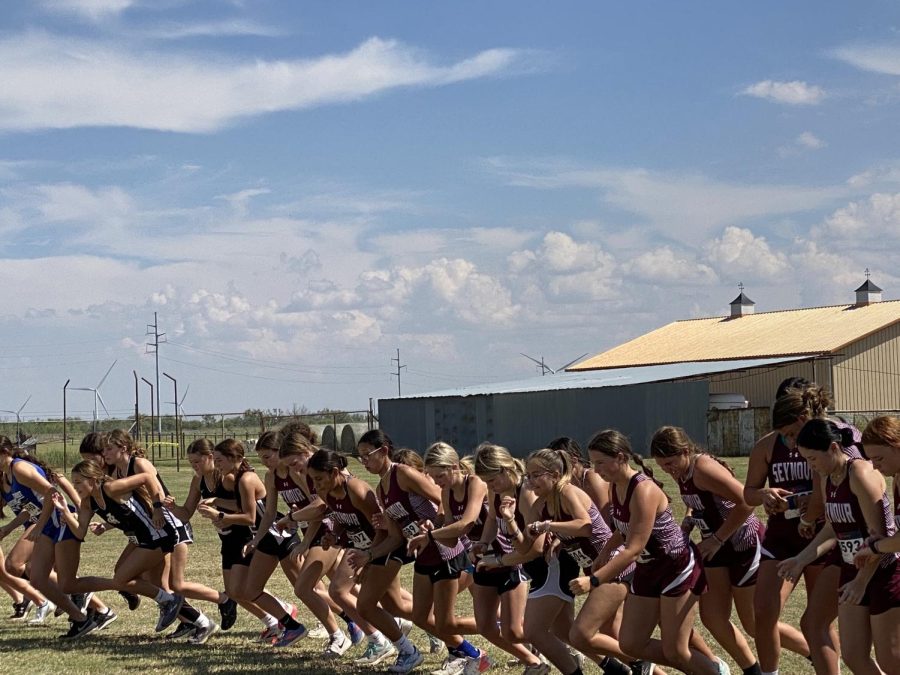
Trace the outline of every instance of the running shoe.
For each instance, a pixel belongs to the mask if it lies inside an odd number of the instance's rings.
[[[370,640],[366,649],[362,656],[355,659],[354,664],[358,666],[374,666],[388,659],[398,653],[396,648],[390,641],[376,642]]]
[[[570,647],[568,650],[571,656],[576,660],[578,667],[583,670],[585,665],[586,658],[584,654],[579,651],[575,649]]]
[[[35,625],[43,624],[47,618],[49,616],[55,611],[56,607],[53,603],[45,599],[44,603],[36,608],[33,618],[28,621],[28,624]]]
[[[464,671],[466,664],[467,657],[448,653],[446,657],[443,661],[439,669],[431,671],[430,675],[460,675]]]
[[[319,622],[315,627],[310,630],[307,636],[314,639],[326,639],[330,637],[328,630]]]
[[[191,635],[196,630],[197,626],[187,622],[179,622],[179,623],[175,630],[165,636],[165,640],[173,640],[182,638]]]
[[[160,632],[172,624],[177,618],[182,608],[185,599],[183,595],[179,594],[175,594],[172,600],[163,602],[159,604],[159,618],[155,630],[156,632]]]
[[[59,637],[63,640],[73,640],[79,638],[96,629],[97,625],[93,618],[89,617],[83,621],[71,621],[69,631]]]
[[[352,645],[351,640],[341,631],[332,636],[330,636],[328,644],[323,652],[323,656],[327,658],[337,658],[342,656]]]
[[[393,673],[407,674],[423,663],[424,657],[415,646],[412,651],[404,653],[404,652],[399,653],[395,662],[388,670]]]
[[[432,654],[439,653],[445,645],[445,643],[435,636],[429,633],[428,632],[429,648],[429,652]]]
[[[273,646],[276,648],[285,648],[306,637],[308,631],[306,629],[301,623],[298,628],[293,629],[285,628],[278,639]]]
[[[226,631],[232,627],[236,621],[237,617],[237,602],[229,597],[225,602],[219,604],[218,607],[221,619],[221,630]]]
[[[527,665],[523,671],[522,675],[549,675],[551,670],[549,664],[542,662],[538,664],[531,664]]]
[[[259,634],[258,641],[265,644],[271,645],[278,640],[281,634],[281,629],[276,626],[264,628],[264,630]]]
[[[648,661],[636,661],[630,664],[632,675],[653,675],[656,665]]]
[[[120,591],[119,594],[122,598],[126,600],[129,611],[135,611],[140,606],[141,602],[141,597],[133,593],[122,591]]]
[[[90,615],[97,625],[97,630],[102,630],[109,626],[112,623],[117,620],[118,616],[115,612],[110,609],[108,609],[103,613],[92,611],[91,610]]]
[[[413,627],[413,622],[409,620],[401,618],[396,618],[395,620],[399,628],[404,636],[408,636],[411,631]]]
[[[191,635],[187,641],[189,644],[200,645],[205,644],[212,635],[219,631],[220,627],[216,622],[208,620],[208,625],[204,627],[195,627]]]
[[[347,623],[347,632],[352,644],[354,646],[360,643],[365,637],[365,633],[352,620]]]
[[[493,665],[487,653],[482,650],[477,657],[471,657],[466,659],[463,671],[463,675],[478,675],[488,670]]]
[[[8,618],[13,621],[22,621],[26,619],[32,605],[31,599],[25,598],[19,603],[13,603],[13,613]]]

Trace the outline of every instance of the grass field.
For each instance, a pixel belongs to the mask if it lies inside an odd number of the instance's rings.
[[[285,650],[276,651],[253,641],[261,627],[256,618],[242,612],[235,626],[227,633],[219,633],[202,646],[168,642],[152,631],[156,620],[155,604],[145,601],[137,611],[129,612],[117,594],[108,592],[103,598],[119,613],[119,619],[106,630],[72,643],[59,642],[55,637],[69,627],[65,619],[55,619],[42,626],[30,626],[6,621],[8,595],[0,596],[0,674],[10,675],[52,672],[83,673],[153,672],[158,673],[249,673],[284,669],[291,672],[316,674],[357,672],[350,661],[364,648],[360,645],[348,652],[343,661],[325,662],[318,653],[325,647],[322,641],[306,639]],[[222,588],[218,539],[212,527],[198,517],[194,519],[196,543],[191,547],[188,577],[216,588]],[[100,537],[89,536],[82,550],[81,574],[108,575],[124,544],[124,538],[116,531]],[[179,500],[184,499],[192,474],[183,467],[179,474],[169,465],[161,467],[161,475]],[[782,659],[781,672],[796,675],[814,672],[807,661],[786,652]],[[800,587],[786,606],[782,619],[798,626],[805,596]],[[284,599],[293,598],[292,590],[279,570],[267,588]],[[519,672],[521,668],[505,671],[506,654],[491,649],[496,664],[492,672]],[[429,672],[439,667],[444,655],[428,655],[425,664],[416,672]],[[729,459],[741,481],[746,473],[746,458]],[[420,630],[414,629],[410,638],[427,651],[428,640]],[[468,594],[461,594],[458,603],[458,611],[471,612],[471,602]],[[407,565],[403,573],[404,586],[411,588],[412,570]],[[218,619],[217,608],[207,605],[201,608],[212,618]],[[301,618],[308,624],[314,623],[309,611],[301,606]],[[353,473],[372,479],[363,468],[354,462]],[[677,491],[665,475],[669,496],[677,496]],[[679,521],[683,510],[679,499],[673,502]],[[486,643],[476,637],[472,641],[484,649]],[[715,652],[722,652],[703,631]],[[2,543],[6,551],[14,543],[8,539]],[[740,669],[731,661],[732,673],[740,674]],[[599,672],[599,668],[589,664],[588,672]]]

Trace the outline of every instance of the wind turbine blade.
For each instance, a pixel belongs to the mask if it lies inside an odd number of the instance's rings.
[[[190,388],[190,385],[187,385],[181,398],[179,405],[180,406],[182,405],[185,399]]]
[[[570,366],[578,362],[586,356],[588,355],[588,353],[584,353],[560,367],[556,370],[559,371],[564,370]]]
[[[99,391],[99,390],[95,392],[98,400],[103,408],[103,409],[109,419],[110,415],[109,412],[105,404]]]
[[[30,400],[32,396],[30,394],[22,405],[18,410],[18,414],[19,412],[20,414]]]
[[[117,362],[117,360],[115,360],[106,372],[102,379],[99,382],[96,387],[98,389],[100,388],[107,378],[111,371],[113,369]]]
[[[519,354],[530,360],[539,366],[546,367],[545,364],[538,360],[523,353]]]

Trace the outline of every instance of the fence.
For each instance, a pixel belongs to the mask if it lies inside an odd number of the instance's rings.
[[[29,437],[36,439],[35,453],[54,467],[62,467],[64,471],[79,459],[78,447],[84,435],[93,430],[108,431],[118,428],[128,430],[154,463],[172,464],[179,471],[187,448],[196,438],[207,438],[215,444],[226,438],[235,438],[251,444],[262,432],[278,428],[290,421],[306,422],[318,436],[320,445],[352,453],[359,437],[367,430],[377,427],[377,419],[371,409],[304,414],[222,413],[154,417],[140,416],[136,422],[134,418],[102,419],[95,424],[89,420],[76,419],[62,420],[45,420],[0,422],[0,434],[23,440]]]

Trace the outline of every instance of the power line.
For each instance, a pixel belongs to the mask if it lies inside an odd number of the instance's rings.
[[[377,382],[379,380],[369,379],[364,380],[356,379],[346,382],[338,382],[331,380],[321,381],[313,380],[291,379],[277,378],[259,375],[255,375],[226,370],[209,366],[205,366],[193,363],[183,361],[169,357],[163,357],[164,361],[184,365],[195,368],[217,372],[228,375],[277,382],[296,384],[356,384]]]
[[[381,370],[384,366],[359,366],[355,365],[341,366],[302,366],[298,368],[295,363],[248,357],[234,356],[225,352],[201,348],[169,340],[166,344],[190,351],[214,356],[230,361],[269,368],[276,368],[280,370],[291,370],[295,372],[305,373],[326,374],[331,370],[352,370],[357,371],[366,369],[371,370]]]

